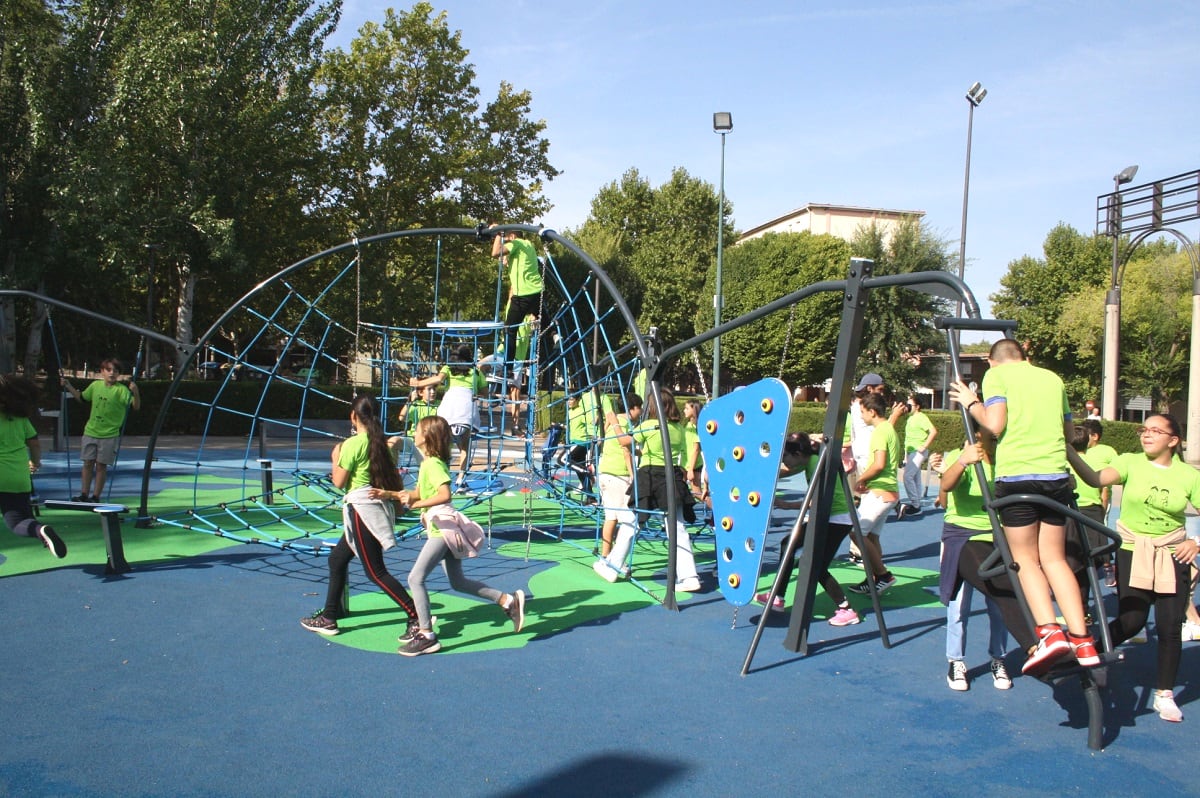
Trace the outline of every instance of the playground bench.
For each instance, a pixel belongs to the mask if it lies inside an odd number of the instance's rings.
[[[129,512],[129,508],[122,504],[108,503],[96,503],[49,499],[41,501],[41,505],[48,509],[96,513],[99,517],[107,551],[106,574],[124,573],[132,569],[124,557],[121,533],[121,515]]]

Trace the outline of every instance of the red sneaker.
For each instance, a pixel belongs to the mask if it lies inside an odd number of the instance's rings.
[[[1080,666],[1087,667],[1094,667],[1100,664],[1100,658],[1092,635],[1079,636],[1068,634],[1069,643]]]
[[[1024,664],[1022,668],[1023,673],[1035,676],[1039,676],[1048,671],[1053,664],[1073,650],[1065,635],[1059,626],[1051,624],[1038,626],[1036,630],[1039,637],[1039,641],[1033,653]]]

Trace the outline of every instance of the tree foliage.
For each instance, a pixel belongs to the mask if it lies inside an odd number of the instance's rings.
[[[857,374],[868,370],[878,372],[888,385],[897,390],[910,390],[918,384],[928,385],[935,379],[937,366],[933,361],[923,367],[915,356],[945,350],[945,334],[934,327],[934,318],[947,313],[951,307],[948,300],[906,288],[873,289],[869,296]],[[900,222],[888,235],[876,224],[860,227],[853,239],[851,247],[853,255],[873,259],[875,276],[949,270],[952,262],[945,241],[935,236],[915,217]]]

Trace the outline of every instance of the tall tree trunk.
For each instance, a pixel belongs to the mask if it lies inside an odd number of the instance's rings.
[[[34,301],[33,306],[33,314],[28,331],[27,340],[24,356],[24,372],[26,376],[32,378],[37,372],[43,349],[43,333],[49,313],[49,306],[41,301]],[[39,284],[39,292],[44,292],[44,286]],[[52,378],[54,375],[47,374]]]
[[[196,283],[196,278],[186,258],[178,266],[176,275],[177,281],[176,334],[176,340],[185,345],[194,342],[193,323],[194,299]],[[186,357],[182,351],[176,351],[176,373],[183,368]]]

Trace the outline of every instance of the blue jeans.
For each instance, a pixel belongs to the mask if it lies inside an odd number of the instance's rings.
[[[946,656],[949,661],[964,660],[968,620],[970,613],[974,588],[964,580],[957,593],[947,606],[946,649]],[[989,654],[994,659],[1003,658],[1008,644],[1008,634],[998,606],[990,597],[985,596],[987,613],[989,622]]]

